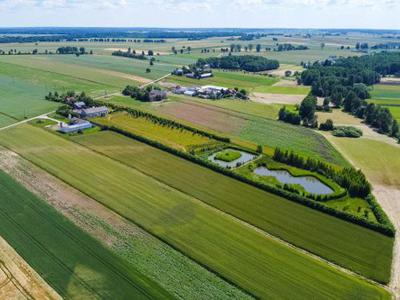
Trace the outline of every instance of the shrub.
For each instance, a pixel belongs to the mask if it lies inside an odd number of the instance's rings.
[[[337,137],[343,137],[358,138],[362,136],[363,135],[362,130],[351,126],[339,126],[341,127],[337,127],[333,130],[332,134]]]

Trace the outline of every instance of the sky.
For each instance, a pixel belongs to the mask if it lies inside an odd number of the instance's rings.
[[[400,29],[400,0],[91,0],[0,0],[0,27],[36,27],[40,26],[91,27],[208,27],[251,28],[357,28],[380,29]]]

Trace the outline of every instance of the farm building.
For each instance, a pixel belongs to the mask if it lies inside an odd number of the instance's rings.
[[[166,91],[158,90],[153,90],[149,92],[149,98],[150,102],[159,101],[163,100],[163,99],[167,98],[167,93]]]
[[[61,122],[59,126],[58,131],[62,132],[63,133],[69,133],[76,132],[82,130],[87,129],[92,127],[92,124],[88,121],[80,119],[73,119],[70,124],[68,124]]]
[[[108,108],[104,106],[99,106],[101,107],[94,107],[78,110],[74,110],[74,112],[77,112],[83,118],[102,117],[107,115],[109,111],[108,112]]]
[[[75,102],[73,105],[75,109],[81,109],[85,108],[86,104],[84,102],[80,101],[81,102]]]

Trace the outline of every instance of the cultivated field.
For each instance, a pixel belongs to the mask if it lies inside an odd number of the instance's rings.
[[[111,132],[102,132],[94,134],[74,137],[74,140],[88,147],[136,169],[172,187],[223,211],[235,216],[291,243],[369,277],[382,281],[387,281],[390,275],[391,251],[393,240],[382,235],[297,204],[277,196],[262,191],[199,166],[147,145]]]
[[[75,189],[14,153],[0,147],[0,168],[41,198],[45,200],[56,209],[82,229],[103,243],[107,248],[130,264],[142,274],[156,282],[164,289],[177,298],[190,299],[243,299],[250,298],[246,294],[209,271],[131,222],[118,215],[98,202]],[[8,268],[11,260],[19,264],[21,269],[27,267],[21,263],[22,258],[18,259],[5,246],[0,240],[0,259],[6,262]],[[31,284],[36,283],[40,277],[31,275]],[[34,287],[31,291],[39,293],[46,289]],[[14,272],[19,279],[19,272]],[[44,297],[37,297],[38,300]],[[0,294],[4,289],[0,289]]]
[[[53,174],[114,210],[175,247],[190,257],[200,262],[215,272],[258,297],[303,298],[348,298],[389,299],[390,295],[386,290],[336,270],[324,263],[311,258],[274,240],[253,229],[189,196],[169,187],[142,173],[40,129],[26,125],[0,132],[1,142]],[[120,283],[115,285],[122,291]]]
[[[133,268],[129,268],[92,238],[68,221],[43,201],[28,191],[6,174],[0,170],[0,191],[2,196],[0,200],[2,209],[0,213],[0,234],[32,268],[48,282],[50,286],[64,298],[108,298],[120,299],[133,297],[140,299],[150,299],[156,297],[171,297],[155,283],[151,282]]]
[[[143,136],[174,148],[186,151],[192,146],[197,146],[213,142],[213,140],[207,137],[197,134],[185,129],[173,128],[167,125],[160,124],[143,117],[136,117],[124,112],[119,113],[113,113],[104,118],[96,118],[92,120],[99,124],[109,126],[114,126],[137,135]]]

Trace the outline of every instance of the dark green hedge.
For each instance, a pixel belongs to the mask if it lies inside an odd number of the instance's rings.
[[[160,149],[185,159],[213,170],[227,176],[253,186],[270,193],[276,194],[289,200],[309,207],[339,218],[365,227],[391,237],[393,237],[395,233],[393,226],[390,226],[390,221],[380,224],[363,219],[342,211],[338,211],[316,201],[311,200],[294,193],[258,182],[254,181],[232,171],[187,153],[167,146],[139,135],[134,134],[113,126],[110,127],[99,124],[95,124],[106,130],[107,129],[142,142]]]

